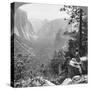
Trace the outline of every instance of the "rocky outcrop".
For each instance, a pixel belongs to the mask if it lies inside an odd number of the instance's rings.
[[[88,76],[86,75],[81,75],[83,76],[76,75],[78,76],[74,76],[71,80],[71,78],[67,78],[63,81],[62,85],[67,85],[74,84],[87,83],[88,81]]]

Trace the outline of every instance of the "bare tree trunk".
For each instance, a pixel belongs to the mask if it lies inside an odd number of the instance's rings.
[[[80,19],[79,32],[79,56],[82,56],[82,51],[81,53],[82,47],[82,9],[80,9]]]

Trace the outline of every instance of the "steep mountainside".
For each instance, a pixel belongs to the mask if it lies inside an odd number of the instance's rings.
[[[15,14],[15,28],[17,29],[18,33],[19,36],[26,39],[27,40],[31,40],[32,38],[32,34],[33,36],[34,32],[32,25],[28,19],[27,16],[26,12],[22,11],[23,10],[18,9]],[[16,33],[16,30],[15,31]]]
[[[44,21],[37,19],[28,20],[26,12],[23,11],[19,9],[19,10],[16,11],[15,18],[15,29],[14,27],[15,31],[15,47],[18,47],[19,46],[24,49],[24,51],[32,53],[31,52],[36,56],[36,58],[42,62],[46,62],[47,61],[51,58],[52,58],[53,52],[57,49],[59,49],[63,47],[66,42],[69,38],[68,38],[65,36],[63,36],[63,32],[67,30],[69,28],[67,24],[67,21],[64,21],[64,19],[58,19],[50,21],[44,20]]]

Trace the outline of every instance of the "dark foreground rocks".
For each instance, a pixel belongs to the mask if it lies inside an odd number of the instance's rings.
[[[30,87],[43,86],[54,86],[56,84],[54,84],[48,80],[44,79],[41,77],[34,77],[36,78],[26,80],[22,80],[15,83],[15,87]]]
[[[44,86],[49,86],[62,85],[68,85],[75,84],[88,83],[88,76],[86,75],[81,75],[83,76],[76,75],[78,76],[74,76],[71,80],[71,78],[68,78],[64,79],[62,83],[59,83],[59,79],[54,80],[54,83],[51,81],[44,79],[42,78],[44,77],[36,77],[32,79],[30,79],[30,78],[26,80],[22,80],[17,82],[15,82],[14,87],[31,87]],[[55,84],[55,82],[56,82],[56,83]]]

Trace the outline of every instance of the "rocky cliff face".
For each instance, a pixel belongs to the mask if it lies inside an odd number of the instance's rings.
[[[21,37],[26,39],[27,40],[31,40],[34,33],[34,31],[32,25],[28,19],[27,16],[26,12],[23,11],[18,9],[15,14],[15,33],[19,35]]]
[[[39,57],[40,61],[43,60],[43,62],[49,59],[49,57],[50,59],[52,55],[54,50],[62,48],[65,45],[66,41],[70,38],[68,38],[65,36],[63,36],[63,32],[67,29],[65,28],[68,28],[67,21],[65,21],[62,19],[58,19],[50,21],[46,20],[43,21],[38,19],[33,19],[29,20],[27,16],[27,13],[26,12],[21,10],[22,9],[17,9],[16,13],[15,14],[15,21],[14,32],[16,35],[17,38],[18,36],[18,40],[21,41],[21,42],[26,49],[27,46],[27,50],[30,51],[29,47],[30,48],[32,48],[35,53],[38,59]]]

